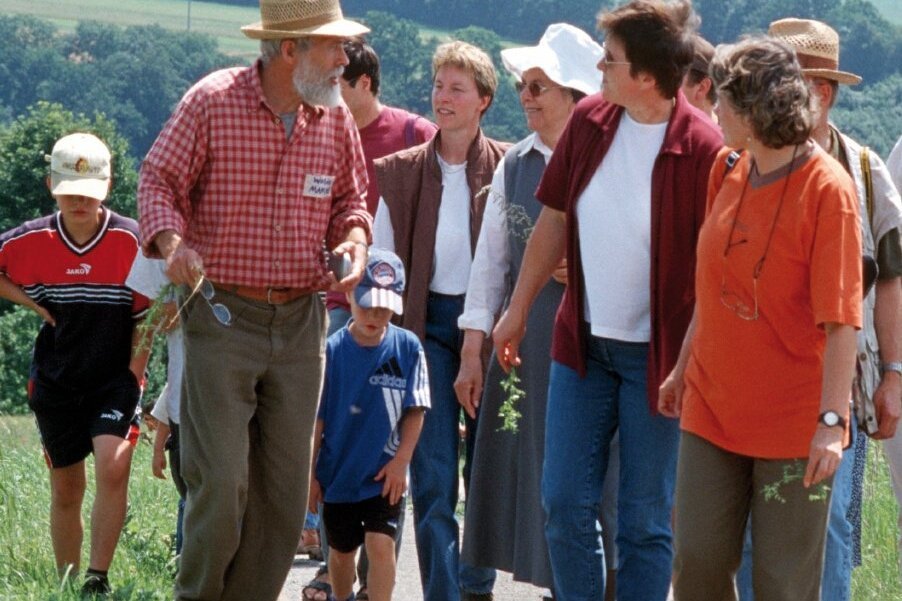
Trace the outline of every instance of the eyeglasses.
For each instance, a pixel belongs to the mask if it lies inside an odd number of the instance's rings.
[[[752,279],[753,302],[752,306],[742,300],[738,294],[727,289],[726,277],[727,257],[732,248],[749,242],[744,238],[734,243],[733,239],[740,212],[749,183],[751,172],[744,183],[723,254],[722,277],[720,300],[723,305],[735,313],[740,318],[747,321],[753,321],[759,319],[758,281],[761,275],[777,223],[793,169],[799,146],[797,145],[794,150],[774,217],[763,253],[753,268]]]
[[[529,94],[535,99],[551,89],[557,89],[562,86],[546,86],[536,81],[530,82],[528,84],[522,81],[518,81],[514,84],[518,94],[522,94],[524,90],[528,90]]]
[[[606,46],[602,45],[603,53],[602,57],[599,62],[599,65],[603,64],[607,66],[608,65],[631,65],[632,63],[628,61],[616,61]]]
[[[215,317],[220,324],[226,326],[230,326],[232,322],[232,315],[227,306],[219,302],[213,303],[212,300],[215,295],[215,288],[209,280],[203,279],[202,285],[200,289],[200,293],[211,309]]]

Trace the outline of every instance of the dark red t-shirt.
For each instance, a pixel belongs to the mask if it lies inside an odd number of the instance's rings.
[[[371,215],[375,215],[380,195],[374,167],[374,160],[431,140],[437,131],[437,126],[425,118],[402,109],[385,106],[377,118],[359,131],[362,146],[364,151],[368,180],[367,194],[366,198],[367,208]],[[328,309],[339,307],[349,308],[344,294],[329,292],[326,297]]]

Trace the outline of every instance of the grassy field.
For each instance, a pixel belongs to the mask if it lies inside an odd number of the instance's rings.
[[[79,20],[96,20],[122,26],[156,24],[170,30],[186,30],[188,25],[188,0],[82,0],[75,2],[68,0],[0,0],[0,14],[26,14],[49,20],[63,31],[73,31]],[[211,2],[191,1],[191,30],[211,35],[218,41],[220,51],[250,59],[258,54],[259,42],[246,38],[240,31],[240,26],[259,21],[259,9],[252,7],[234,6]],[[447,31],[422,28],[420,32],[421,37],[435,37],[443,39],[449,36]]]
[[[76,601],[80,579],[70,586],[59,584],[56,578],[48,525],[49,491],[48,480],[33,420],[28,417],[0,417],[0,438],[4,441],[0,451],[0,582],[0,601]],[[172,547],[177,497],[172,482],[154,479],[150,473],[151,444],[142,438],[135,454],[127,522],[110,574],[116,593],[109,598],[114,601],[163,601],[171,598],[172,579],[175,569]],[[93,497],[93,478],[90,478],[84,505],[86,536],[90,530],[89,512]],[[87,542],[82,563],[87,568]]]
[[[0,452],[0,601],[77,601],[77,590],[57,583],[48,529],[49,489],[33,421],[27,417],[0,417],[0,438],[4,441]],[[135,455],[130,492],[129,516],[110,575],[115,590],[112,601],[162,601],[171,598],[171,585],[175,564],[171,549],[177,498],[171,482],[153,479],[150,472],[151,445],[142,438]],[[896,508],[883,455],[878,445],[872,445],[865,483],[863,566],[853,573],[853,601],[889,601],[902,599],[899,577],[899,559],[896,544]],[[90,481],[84,507],[91,507],[93,485]],[[85,511],[86,533],[90,527],[88,511]]]

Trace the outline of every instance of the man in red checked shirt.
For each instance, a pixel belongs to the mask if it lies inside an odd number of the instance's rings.
[[[338,0],[260,0],[262,21],[242,28],[246,36],[261,40],[261,57],[252,67],[221,70],[204,78],[186,93],[143,163],[138,192],[141,232],[146,254],[163,256],[171,281],[197,291],[184,308],[185,368],[182,419],[182,472],[188,488],[184,542],[175,599],[276,600],[292,562],[302,526],[308,482],[312,432],[322,377],[326,318],[317,290],[351,291],[362,275],[371,221],[364,202],[367,182],[364,158],[352,116],[340,100],[339,78],[347,61],[342,42],[369,30],[360,24],[343,19]],[[338,281],[329,271],[322,251],[323,240],[334,254],[351,256],[350,273]]]

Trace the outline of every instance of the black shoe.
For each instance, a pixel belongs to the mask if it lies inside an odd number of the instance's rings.
[[[463,591],[462,596],[462,601],[493,601],[493,593],[475,593],[471,592]]]
[[[93,574],[88,574],[85,579],[84,583],[81,590],[81,594],[83,598],[88,597],[104,597],[111,593],[111,587],[107,578],[104,576]]]

